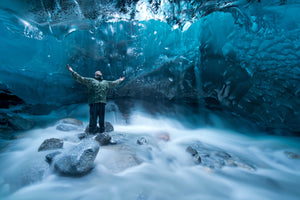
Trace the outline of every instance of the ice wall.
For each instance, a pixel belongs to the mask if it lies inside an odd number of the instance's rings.
[[[0,4],[0,40],[2,48],[0,50],[0,79],[13,93],[29,104],[66,104],[85,101],[86,91],[84,87],[74,82],[66,69],[67,62],[83,76],[93,76],[94,70],[102,70],[105,78],[112,80],[126,75],[126,82],[116,91],[111,93],[111,97],[123,97],[142,98],[150,100],[170,100],[179,102],[198,103],[213,108],[228,110],[238,115],[245,116],[263,126],[300,132],[299,96],[300,70],[299,65],[300,51],[299,20],[300,6],[297,1],[281,0],[276,1],[258,0],[215,1],[211,0],[193,1],[152,0],[146,1],[131,0],[123,1],[71,0],[39,1],[3,0]]]

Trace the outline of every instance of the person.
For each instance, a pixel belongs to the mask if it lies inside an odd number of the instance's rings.
[[[101,71],[97,71],[95,72],[95,76],[96,77],[92,78],[83,77],[76,72],[67,64],[68,69],[72,74],[74,79],[78,82],[88,87],[88,103],[90,108],[89,113],[90,111],[89,128],[89,133],[94,134],[98,132],[97,125],[97,118],[99,118],[99,124],[100,130],[99,132],[102,133],[105,131],[104,121],[105,115],[105,108],[108,89],[116,86],[122,82],[123,80],[124,82],[125,77],[122,77],[114,81],[111,81],[103,80],[103,77]]]

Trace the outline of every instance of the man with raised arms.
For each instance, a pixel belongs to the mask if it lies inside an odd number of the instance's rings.
[[[114,81],[111,81],[103,80],[103,77],[101,71],[96,71],[95,73],[95,77],[93,78],[82,77],[71,68],[68,63],[67,67],[69,71],[72,73],[74,79],[78,82],[88,87],[88,103],[90,107],[89,131],[90,134],[95,134],[97,131],[97,118],[99,118],[99,123],[100,131],[98,132],[103,133],[105,130],[104,122],[105,114],[105,109],[107,94],[109,88],[114,87],[121,83],[125,78],[125,77],[120,78]]]

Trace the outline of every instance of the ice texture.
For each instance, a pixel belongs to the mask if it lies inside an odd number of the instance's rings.
[[[74,81],[65,66],[68,62],[80,75],[92,77],[96,70],[102,70],[105,79],[113,80],[126,75],[126,81],[110,97],[125,97],[142,98],[150,100],[171,100],[182,102],[205,104],[210,107],[228,110],[238,115],[245,116],[263,126],[272,128],[285,129],[299,133],[300,83],[300,20],[300,3],[295,0],[277,0],[273,1],[261,0],[233,0],[229,1],[213,0],[190,1],[152,0],[101,1],[95,0],[44,0],[40,1],[6,0],[0,2],[0,80],[8,86],[9,90],[29,104],[54,104],[59,105],[86,101],[86,89]]]

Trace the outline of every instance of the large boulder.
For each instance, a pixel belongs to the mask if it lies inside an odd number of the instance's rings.
[[[57,123],[56,129],[62,131],[66,131],[81,130],[83,129],[83,122],[77,119],[73,118],[66,118],[59,120]]]
[[[56,149],[63,148],[63,141],[60,139],[54,138],[50,138],[52,139],[46,139],[40,146],[38,150],[39,151],[43,151]]]
[[[55,156],[53,160],[54,166],[54,167],[57,171],[59,173],[63,175],[74,176],[81,176],[87,174],[94,166],[94,161],[98,153],[99,149],[99,145],[95,140],[90,138],[91,139],[86,139],[82,140],[79,144],[71,148],[59,155]]]

